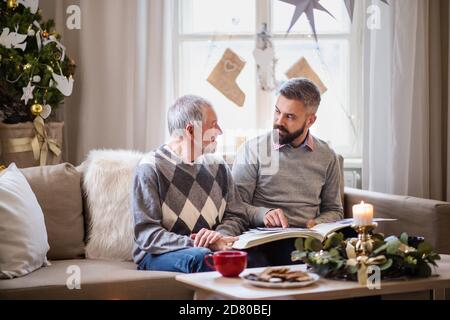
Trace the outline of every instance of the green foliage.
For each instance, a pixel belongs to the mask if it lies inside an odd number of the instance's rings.
[[[421,238],[415,237],[410,237],[404,232],[399,238],[392,236],[386,238],[381,234],[376,234],[372,236],[374,250],[367,258],[380,267],[381,274],[383,278],[408,277],[429,277],[432,273],[431,265],[437,266],[435,261],[440,259],[440,256],[434,252],[432,246]],[[344,239],[343,233],[333,233],[322,243],[316,239],[311,237],[305,239],[301,238],[297,239],[295,243],[297,250],[291,253],[291,257],[293,261],[302,260],[315,272],[325,277],[356,280],[359,260],[355,258],[355,251],[354,247],[356,239]]]
[[[11,32],[16,32],[20,34],[28,34],[25,51],[19,48],[10,48],[0,45],[0,111],[5,118],[5,122],[12,123],[32,121],[33,117],[30,111],[30,106],[35,103],[51,105],[52,109],[56,108],[64,101],[64,96],[51,82],[53,72],[67,77],[75,73],[75,64],[66,53],[63,61],[61,61],[62,53],[55,42],[43,44],[40,51],[36,39],[36,34],[40,35],[42,41],[46,39],[39,30],[32,22],[37,21],[40,25],[42,30],[48,33],[48,36],[54,36],[59,42],[62,38],[54,29],[54,20],[43,21],[40,10],[36,14],[32,14],[29,9],[20,4],[16,9],[8,8],[6,2],[0,0],[0,34],[6,27]],[[22,88],[27,86],[30,80],[37,76],[39,81],[32,81],[32,85],[36,87],[33,92],[33,99],[28,101],[27,106],[21,98],[23,94]]]
[[[306,239],[304,243],[305,250],[310,251],[318,251],[322,250],[323,247],[321,242],[318,240],[312,237],[310,237]]]

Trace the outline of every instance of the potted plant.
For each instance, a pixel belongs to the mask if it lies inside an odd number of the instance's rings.
[[[7,165],[14,161],[18,167],[26,167],[38,165],[56,164],[61,162],[62,133],[63,122],[54,122],[54,116],[52,112],[62,104],[65,97],[70,96],[73,88],[75,64],[66,53],[59,34],[54,31],[54,20],[43,21],[38,5],[38,0],[8,0],[0,2],[0,164]]]

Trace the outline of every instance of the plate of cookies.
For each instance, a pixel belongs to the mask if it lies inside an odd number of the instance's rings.
[[[270,288],[295,288],[307,286],[319,280],[320,276],[314,273],[305,272],[299,271],[292,271],[288,268],[283,267],[279,268],[275,267],[271,267],[266,269],[262,272],[257,274],[255,273],[251,273],[243,276],[244,282],[251,285],[259,287]]]

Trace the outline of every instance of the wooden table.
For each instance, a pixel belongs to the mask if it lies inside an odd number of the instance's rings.
[[[408,280],[396,280],[382,281],[380,289],[370,289],[353,281],[349,281],[331,280],[322,278],[311,285],[303,288],[277,289],[260,288],[247,284],[240,278],[227,278],[223,277],[217,272],[210,272],[180,275],[176,276],[176,280],[195,290],[195,298],[201,300],[214,298],[237,299],[343,299],[361,297],[398,294],[427,291],[431,293],[431,298],[438,300],[445,300],[445,289],[450,287],[450,255],[441,255],[441,260],[437,261],[439,266],[432,277],[420,279]],[[255,268],[253,269],[246,269],[240,276],[250,273],[259,272],[266,268]],[[305,271],[306,267],[305,265],[290,266],[291,269]]]

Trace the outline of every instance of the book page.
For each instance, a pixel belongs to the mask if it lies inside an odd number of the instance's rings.
[[[345,219],[336,222],[319,224],[310,229],[306,228],[261,228],[251,229],[241,235],[237,241],[233,244],[233,248],[238,249],[244,249],[270,242],[290,238],[310,237],[310,236],[322,241],[331,233],[333,232],[352,225],[354,219]],[[373,219],[374,222],[381,221],[392,221],[396,219],[393,219],[376,218],[378,219]]]
[[[322,241],[322,236],[315,231],[310,229],[305,229],[291,228],[295,230],[285,229],[280,229],[280,231],[268,230],[261,230],[253,229],[241,235],[237,241],[233,244],[233,248],[238,249],[244,249],[263,244],[268,242],[280,240],[289,238],[308,237],[310,236],[315,237]]]
[[[353,219],[351,219],[351,221],[347,220],[343,220],[331,223],[322,223],[317,225],[312,228],[310,228],[323,236],[324,238],[329,234],[333,232],[351,225],[353,223]]]
[[[349,219],[344,219],[336,222],[319,224],[310,229],[317,232],[323,236],[324,238],[331,233],[338,230],[352,225],[353,223],[353,218],[347,218]],[[373,221],[374,222],[394,221],[397,219],[378,218],[374,218]]]

